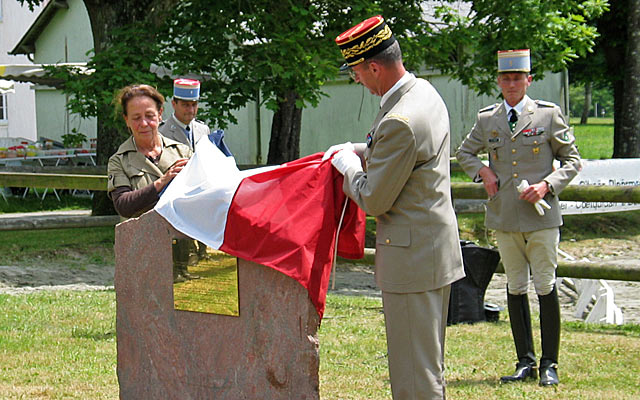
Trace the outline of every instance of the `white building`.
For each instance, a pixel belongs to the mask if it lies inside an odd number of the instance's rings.
[[[33,84],[13,82],[13,92],[0,93],[0,138],[24,138],[36,141],[37,133],[35,95],[33,88]],[[17,0],[0,0],[0,66],[8,64],[28,64],[32,62],[24,55],[13,56],[8,54],[40,13],[41,7],[37,7],[31,12],[27,6],[21,6]]]

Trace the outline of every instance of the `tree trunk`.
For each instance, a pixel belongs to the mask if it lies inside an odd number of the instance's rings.
[[[640,2],[636,1],[630,1],[629,4],[627,24],[627,33],[628,37],[625,61],[624,91],[622,97],[623,101],[620,114],[616,113],[616,119],[621,119],[620,129],[619,133],[614,141],[614,158],[633,158],[640,157]]]
[[[101,0],[83,0],[90,20],[94,43],[94,52],[98,54],[111,46],[112,40],[111,35],[114,29],[126,26],[132,22],[141,21],[146,21],[150,24],[159,24],[167,15],[171,15],[169,11],[179,0],[114,0],[106,2]],[[113,108],[108,104],[102,104],[97,119],[98,138],[97,143],[97,165],[106,165],[110,156],[115,153],[119,146],[127,138],[114,125],[104,122],[109,118],[113,118]],[[106,215],[115,214],[115,210],[106,192],[95,192],[92,207],[92,215]],[[114,92],[119,89],[114,87]]]
[[[105,104],[101,106],[101,111],[97,119],[97,128],[98,132],[97,145],[97,153],[96,157],[98,165],[106,165],[110,156],[114,154],[121,143],[125,140],[126,136],[121,133],[114,125],[105,123],[105,118],[113,118],[113,108]],[[107,191],[98,191],[94,192],[92,204],[92,215],[96,216],[103,215],[108,215],[117,214],[111,200],[107,195]]]
[[[592,91],[592,82],[590,81],[585,84],[584,99],[584,103],[581,117],[580,124],[587,124],[590,109],[591,105]]]
[[[278,103],[278,109],[273,116],[267,164],[280,164],[297,159],[300,155],[299,147],[301,124],[302,109],[296,106],[296,101],[299,97],[295,91],[291,90],[284,95],[284,100]]]

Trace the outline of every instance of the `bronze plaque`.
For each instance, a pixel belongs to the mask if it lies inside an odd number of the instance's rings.
[[[178,310],[235,316],[239,316],[238,285],[237,259],[225,253],[207,248],[206,253],[193,251],[196,247],[195,242],[191,248],[186,267],[184,261],[176,260],[176,253],[181,251],[175,245],[174,240],[174,282],[173,287],[174,309]]]

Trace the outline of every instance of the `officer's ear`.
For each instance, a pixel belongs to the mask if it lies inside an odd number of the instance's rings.
[[[381,64],[376,61],[370,61],[367,63],[370,71],[375,74],[376,73],[381,70]]]

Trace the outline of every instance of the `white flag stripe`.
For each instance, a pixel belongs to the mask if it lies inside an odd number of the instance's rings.
[[[210,140],[199,140],[194,155],[184,169],[173,180],[161,197],[154,209],[179,231],[206,244],[217,250],[223,243],[227,215],[231,201],[237,188],[243,177],[252,174],[248,172],[241,173],[236,166],[234,158],[225,156]]]

